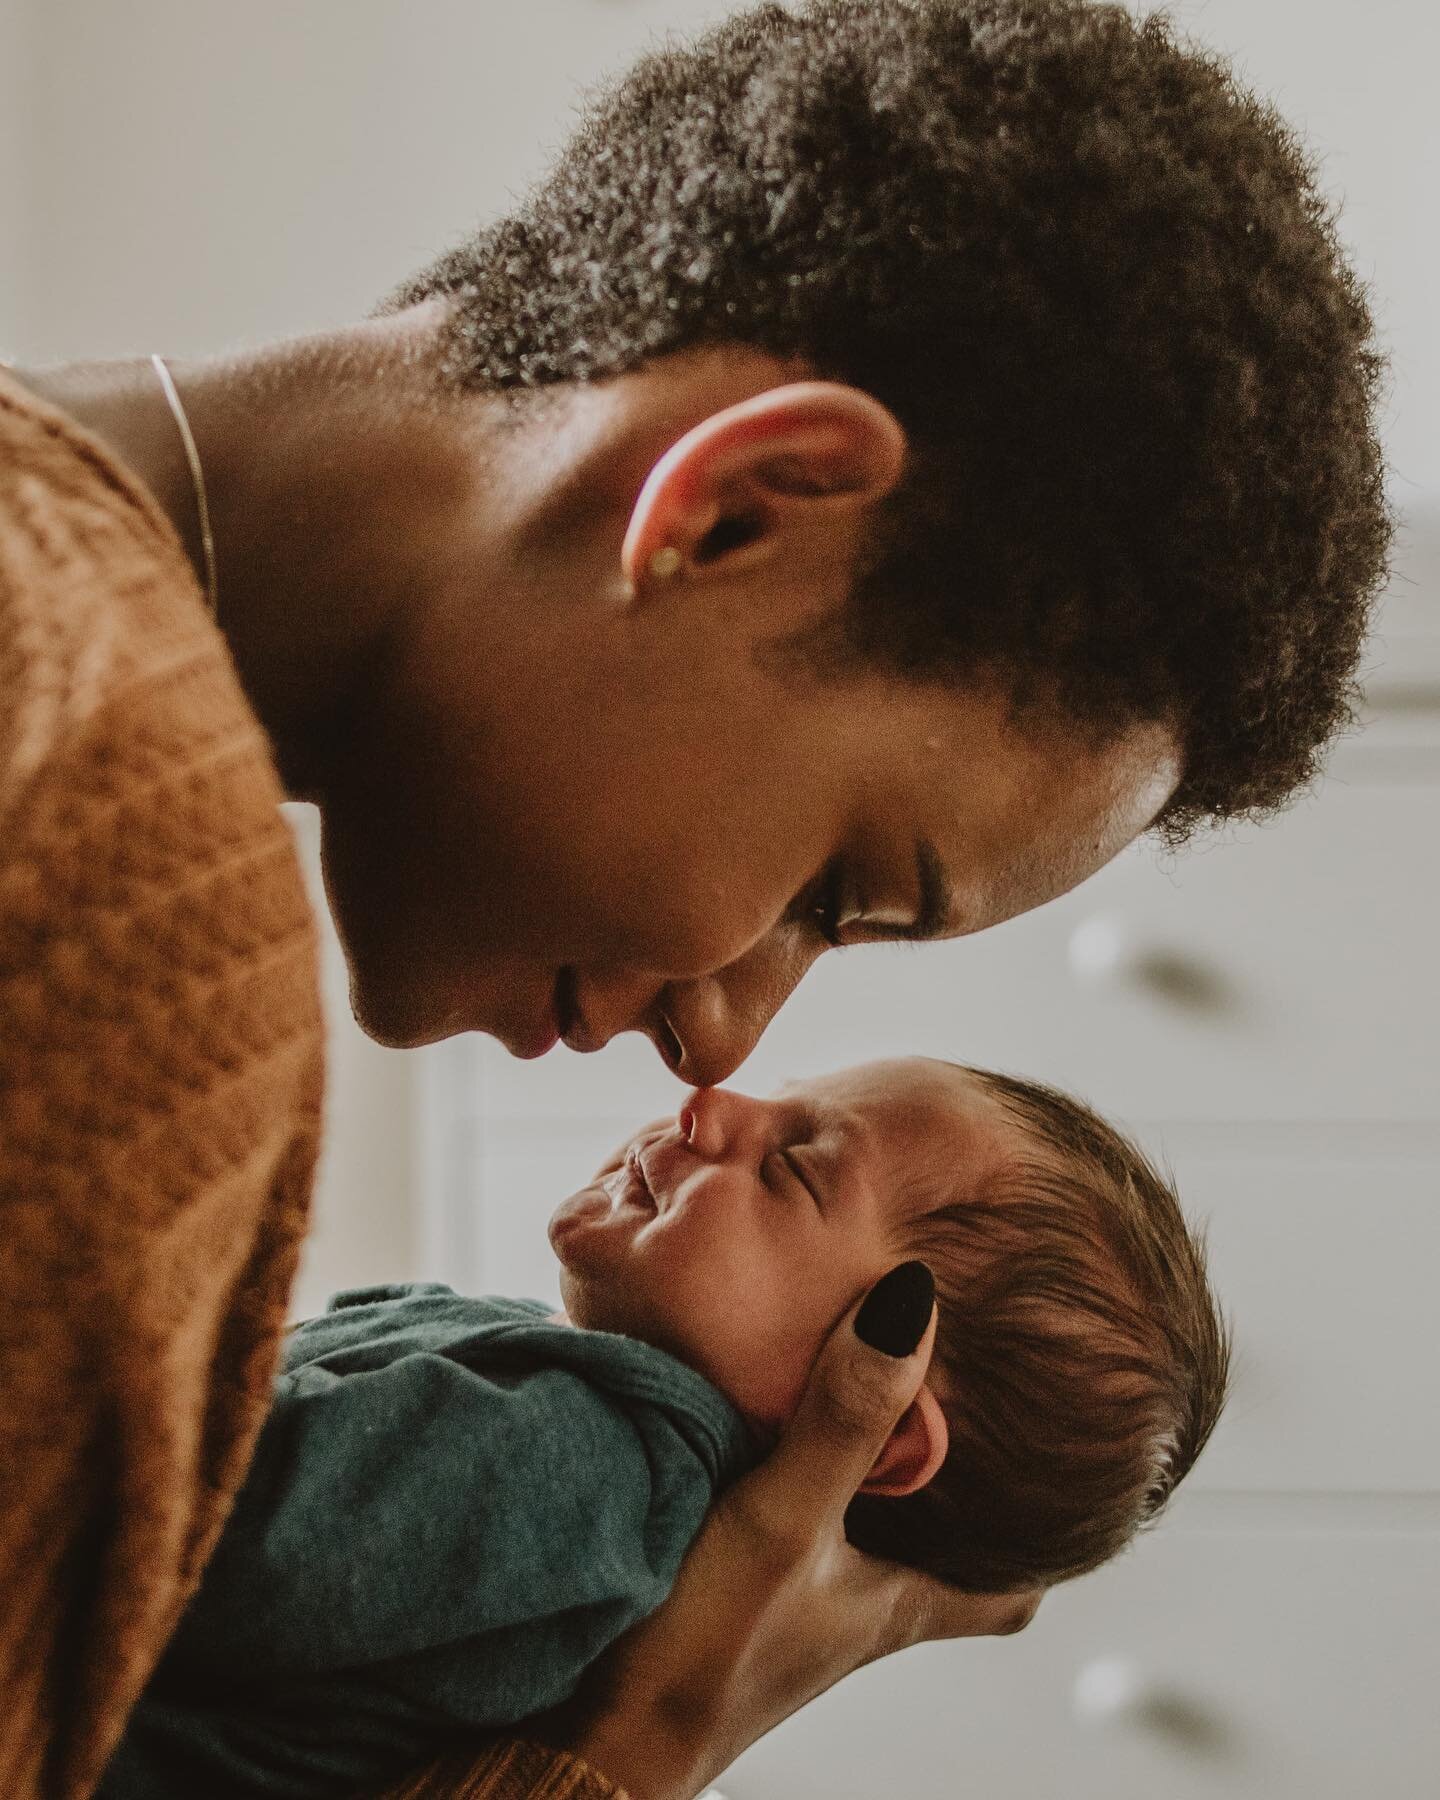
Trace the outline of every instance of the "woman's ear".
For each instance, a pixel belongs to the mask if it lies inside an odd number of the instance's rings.
[[[633,508],[622,548],[623,577],[637,595],[653,585],[712,567],[756,563],[783,553],[799,533],[821,523],[829,531],[840,516],[865,512],[888,494],[899,480],[906,456],[905,432],[888,408],[861,390],[836,382],[806,381],[770,389],[707,417],[672,445],[651,468]]]
[[[923,1386],[892,1432],[859,1492],[887,1496],[900,1496],[916,1491],[930,1481],[943,1463],[949,1447],[948,1425],[941,1407],[927,1384]]]

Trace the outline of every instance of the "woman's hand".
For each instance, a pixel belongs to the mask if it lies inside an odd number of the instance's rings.
[[[934,1339],[933,1289],[912,1265],[901,1265],[836,1327],[816,1363],[804,1399],[774,1453],[720,1498],[686,1557],[666,1604],[626,1634],[592,1669],[576,1702],[527,1726],[527,1734],[576,1754],[639,1800],[692,1800],[750,1744],[848,1673],[892,1651],[929,1639],[1012,1633],[1029,1623],[1039,1595],[967,1596],[929,1577],[856,1552],[843,1538],[844,1511],[924,1379]]]

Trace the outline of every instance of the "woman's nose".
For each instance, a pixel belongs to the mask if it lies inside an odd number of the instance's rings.
[[[785,1003],[819,951],[795,948],[792,933],[787,943],[774,933],[726,968],[696,980],[669,984],[665,993],[665,1012],[682,1052],[675,1072],[697,1087],[712,1087],[728,1078],[745,1061],[779,1008]]]

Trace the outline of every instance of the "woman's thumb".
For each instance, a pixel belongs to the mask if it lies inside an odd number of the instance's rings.
[[[932,1273],[924,1261],[914,1260],[898,1265],[870,1289],[853,1316],[853,1331],[861,1342],[896,1360],[914,1355],[933,1317],[935,1287]]]
[[[838,1523],[924,1380],[933,1343],[934,1283],[930,1270],[922,1261],[909,1261],[889,1271],[835,1328],[818,1356],[802,1399],[764,1470],[767,1485],[785,1493],[793,1521],[797,1509],[817,1521],[828,1517]]]

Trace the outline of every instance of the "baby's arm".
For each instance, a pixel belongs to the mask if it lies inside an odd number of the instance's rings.
[[[428,1760],[448,1745],[554,1707],[613,1638],[660,1602],[719,1482],[736,1473],[750,1455],[740,1418],[707,1382],[645,1345],[550,1324],[535,1303],[468,1299],[431,1285],[355,1291],[288,1333],[271,1413],[229,1525],[106,1780],[103,1800],[189,1800],[193,1794],[262,1793],[291,1800],[346,1800]]]
[[[354,1374],[305,1365],[284,1377],[238,1506],[167,1660],[167,1674],[182,1670],[187,1682],[289,1683],[348,1674],[353,1686],[382,1663],[386,1687],[452,1694],[467,1723],[502,1723],[556,1702],[602,1646],[661,1599],[672,1571],[650,1517],[656,1499],[645,1442],[630,1418],[573,1372],[545,1367],[519,1376],[485,1376],[442,1354],[418,1353]],[[709,1495],[697,1476],[690,1501],[692,1533]]]

